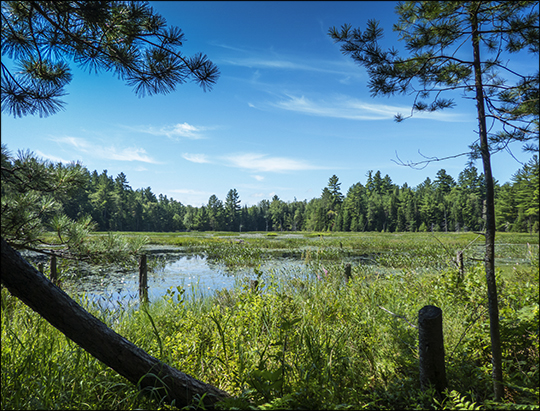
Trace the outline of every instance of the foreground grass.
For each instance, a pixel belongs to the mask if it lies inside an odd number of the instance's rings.
[[[506,392],[504,404],[492,403],[489,331],[484,272],[480,265],[469,266],[463,281],[452,267],[416,271],[405,258],[381,261],[401,267],[383,276],[379,265],[352,265],[352,280],[345,282],[344,265],[340,259],[311,259],[312,273],[292,270],[261,272],[254,268],[254,274],[261,282],[256,290],[246,283],[204,299],[183,299],[183,294],[173,290],[164,298],[147,307],[122,311],[101,311],[80,296],[81,303],[115,330],[151,354],[184,372],[227,391],[236,398],[223,404],[222,408],[305,409],[368,408],[391,409],[451,409],[473,407],[511,409],[538,409],[539,347],[538,260],[531,250],[529,266],[517,265],[498,278]],[[160,400],[141,393],[124,379],[82,350],[2,288],[2,409],[175,409]],[[437,401],[431,392],[422,392],[419,388],[416,319],[418,310],[428,303],[443,309],[448,396]],[[305,237],[306,241],[334,241],[329,247],[342,250],[350,245],[344,236],[331,238]],[[405,240],[390,245],[375,235],[365,242],[366,247],[375,241],[386,244],[385,249],[402,251],[408,246]],[[465,247],[473,238],[458,238],[455,247]],[[259,236],[252,236],[252,247],[262,248]],[[299,238],[297,248],[314,245]],[[440,251],[424,249],[434,255]],[[423,244],[417,237],[417,247]]]

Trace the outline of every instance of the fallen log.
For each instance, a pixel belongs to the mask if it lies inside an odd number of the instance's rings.
[[[117,333],[84,309],[31,265],[2,238],[1,243],[1,283],[15,296],[44,318],[52,325],[90,354],[142,389],[155,389],[170,402],[174,401],[176,406],[181,408],[201,399],[206,408],[213,408],[217,402],[229,397],[228,393],[184,373],[158,360]]]

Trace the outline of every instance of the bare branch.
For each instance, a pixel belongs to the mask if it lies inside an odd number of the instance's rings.
[[[467,152],[441,158],[437,157],[428,157],[424,155],[418,149],[418,153],[427,160],[416,162],[407,161],[409,162],[403,162],[399,157],[396,150],[396,156],[398,161],[392,159],[390,160],[394,162],[399,165],[419,169],[419,170],[424,169],[428,165],[433,162],[437,162],[446,160],[463,156],[471,154]]]

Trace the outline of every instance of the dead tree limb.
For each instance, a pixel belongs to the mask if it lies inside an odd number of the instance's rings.
[[[153,357],[111,329],[105,324],[86,311],[63,291],[32,266],[2,238],[1,243],[1,282],[10,292],[43,317],[52,325],[92,355],[142,389],[149,388],[157,389],[170,402],[175,401],[176,406],[181,407],[189,405],[198,398],[202,398],[205,408],[213,408],[216,403],[228,397],[228,393],[185,374]]]

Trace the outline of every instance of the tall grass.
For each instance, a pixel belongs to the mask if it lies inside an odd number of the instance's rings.
[[[506,385],[505,404],[496,404],[491,401],[492,390],[485,277],[482,265],[468,265],[464,279],[451,264],[436,267],[428,258],[421,269],[412,263],[422,255],[444,258],[447,251],[435,241],[430,248],[417,241],[420,251],[414,251],[412,237],[402,238],[402,244],[391,237],[366,240],[361,250],[379,247],[378,264],[352,263],[352,279],[346,282],[344,254],[362,239],[343,236],[301,239],[287,246],[305,250],[306,268],[254,270],[260,286],[254,288],[246,277],[230,290],[223,290],[205,298],[187,298],[183,289],[173,290],[147,307],[127,306],[122,312],[104,309],[82,297],[77,297],[83,305],[118,332],[148,352],[180,370],[232,393],[234,398],[221,405],[225,408],[304,409],[366,408],[395,409],[517,408],[538,409],[539,348],[538,271],[537,248],[523,244],[508,253],[528,260],[529,265],[519,264],[498,278]],[[2,409],[162,409],[171,408],[159,399],[143,395],[125,380],[86,353],[12,296],[2,288]],[[416,323],[418,310],[428,303],[442,308],[449,395],[437,401],[430,391],[422,392],[419,385]],[[474,235],[445,244],[449,254],[471,242]],[[264,250],[258,237],[251,243],[230,246]],[[284,241],[289,239],[273,238],[267,241]]]
[[[1,383],[2,409],[127,409],[140,408],[155,409],[160,402],[143,396],[133,385],[83,350],[50,325],[42,318],[2,288],[2,370]],[[115,316],[102,316],[97,309],[87,308],[106,321]]]

